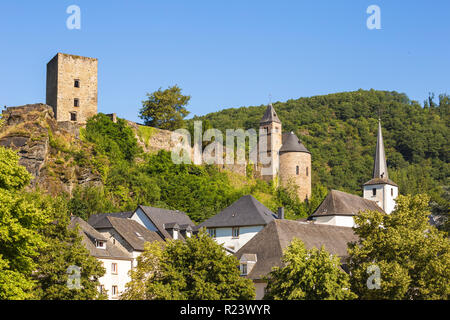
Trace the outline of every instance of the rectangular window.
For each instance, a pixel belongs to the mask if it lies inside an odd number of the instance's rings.
[[[212,238],[216,238],[216,229],[212,228],[214,229],[208,229],[209,234]]]
[[[247,275],[247,264],[243,263],[245,264],[241,264],[241,275]]]
[[[299,166],[296,166],[296,175],[299,175]]]
[[[77,121],[77,114],[75,112],[71,112],[70,115],[70,120],[73,121]]]
[[[74,107],[79,107],[79,100],[80,99],[76,98],[74,100]]]
[[[395,195],[393,193],[393,188],[391,188],[391,196]]]
[[[373,196],[376,196],[376,188],[373,188],[372,191]]]
[[[113,274],[117,274],[118,272],[117,263],[112,263],[111,266],[111,273]]]
[[[112,296],[117,296],[118,294],[118,287],[115,285],[112,286],[112,292],[111,290]]]
[[[104,293],[105,289],[104,290],[104,285],[100,285],[99,287],[99,291],[100,293]]]
[[[239,238],[240,232],[240,231],[239,227],[233,227],[232,230],[232,237],[235,238]]]
[[[306,176],[310,175],[309,174],[309,169],[310,168],[306,167]]]
[[[74,82],[74,87],[79,88],[80,86],[80,81],[77,79],[75,79]]]

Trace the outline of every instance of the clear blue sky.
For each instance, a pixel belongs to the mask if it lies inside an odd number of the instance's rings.
[[[284,101],[301,97],[370,88],[403,92],[421,104],[430,92],[450,94],[450,1],[394,1],[364,0],[346,1],[309,1],[192,0],[174,1],[168,0],[124,1],[76,0],[41,1],[1,0],[0,5],[0,105],[12,106],[45,101],[45,84],[46,64],[58,51],[99,58],[99,111],[106,113],[116,112],[120,117],[138,121],[137,114],[146,93],[177,84],[192,98],[188,108],[192,114],[201,115],[225,108],[266,104],[271,93],[273,101]],[[381,30],[369,30],[366,26],[367,6],[377,4],[381,10]],[[81,30],[70,30],[66,28],[67,7],[74,4],[81,8]]]

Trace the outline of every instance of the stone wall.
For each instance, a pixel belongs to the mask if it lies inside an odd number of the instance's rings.
[[[81,123],[85,123],[87,119],[97,113],[97,79],[98,59],[58,53],[47,65],[47,80],[46,103],[52,107],[57,121],[71,121],[71,113],[76,113],[76,122]],[[79,107],[74,106],[74,99],[78,99]],[[78,80],[79,87],[75,87],[75,80]]]
[[[298,187],[297,192],[300,200],[311,199],[311,154],[304,152],[287,152],[280,155],[280,180],[282,186],[289,187],[292,183]],[[297,165],[298,167],[298,175],[297,172]]]

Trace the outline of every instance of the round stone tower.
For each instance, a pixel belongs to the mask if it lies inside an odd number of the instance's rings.
[[[292,132],[283,134],[283,144],[279,151],[279,159],[280,165],[279,174],[282,186],[287,187],[292,184],[297,186],[297,193],[300,200],[303,201],[311,198],[311,154],[300,141],[296,135]]]

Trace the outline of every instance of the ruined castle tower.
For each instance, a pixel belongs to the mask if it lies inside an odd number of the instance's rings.
[[[303,201],[311,198],[311,154],[300,141],[293,132],[284,134],[282,132],[282,124],[273,106],[269,104],[260,122],[260,131],[261,129],[260,139],[267,139],[267,155],[272,163],[259,165],[260,174],[261,178],[267,181],[271,181],[280,182],[282,186],[287,187],[293,185],[297,187],[297,192],[299,199]],[[264,150],[259,150],[261,160],[261,152],[264,157]]]
[[[98,59],[59,53],[48,62],[47,67],[46,104],[52,107],[57,121],[70,121],[82,124],[89,118],[97,113],[97,79]]]
[[[281,185],[288,188],[291,183],[297,187],[297,195],[301,201],[307,200],[311,198],[311,154],[292,131],[289,133],[283,134],[283,144],[279,151],[280,163],[280,169],[279,169]]]
[[[278,175],[279,167],[279,151],[281,147],[282,143],[282,127],[281,122],[278,117],[272,105],[273,104],[269,104],[260,122],[260,139],[265,139],[267,142],[267,156],[264,150],[259,150],[260,154],[259,160],[261,159],[261,155],[270,158],[270,162],[267,164],[261,164],[261,178],[267,181],[275,180]]]

